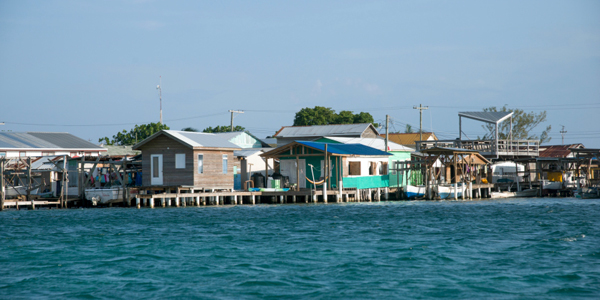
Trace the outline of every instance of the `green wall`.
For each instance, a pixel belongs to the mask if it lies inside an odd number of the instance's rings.
[[[389,175],[379,175],[377,176],[365,176],[349,177],[343,178],[343,188],[360,188],[362,189],[367,188],[381,188],[388,187],[390,183]]]

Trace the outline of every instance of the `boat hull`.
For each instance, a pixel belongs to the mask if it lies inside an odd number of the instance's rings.
[[[425,186],[418,186],[409,185],[405,186],[405,194],[407,199],[413,199],[420,198],[425,196],[426,188]]]
[[[463,193],[465,192],[465,188],[467,188],[463,185],[459,185],[457,189],[454,185],[450,186],[449,186],[440,185],[436,186],[436,192],[440,198],[441,199],[452,199],[454,198],[454,194],[455,188],[457,193],[457,198],[462,198]]]

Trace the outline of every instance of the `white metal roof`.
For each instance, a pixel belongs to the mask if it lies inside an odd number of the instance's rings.
[[[499,123],[505,120],[513,115],[513,112],[459,112],[459,116],[468,118],[480,121],[494,124]]]
[[[165,130],[161,130],[132,147],[135,151],[143,145],[160,135],[165,134],[187,145],[192,148],[198,147],[215,148],[227,148],[240,149],[240,147],[226,140],[225,138],[212,133],[191,132],[185,131]]]
[[[77,150],[84,150],[105,151],[106,149],[97,145],[68,133],[56,132],[0,132],[0,149],[51,149],[58,150],[62,149]]]
[[[385,151],[385,139],[379,138],[356,138],[334,137],[326,136],[325,138],[342,143],[347,144],[360,144],[364,145],[381,150]],[[411,148],[395,143],[391,141],[388,141],[388,145],[389,151],[401,151],[414,152],[415,150]]]

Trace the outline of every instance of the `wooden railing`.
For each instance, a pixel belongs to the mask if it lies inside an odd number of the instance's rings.
[[[416,143],[416,150],[418,151],[435,147],[456,148],[470,150],[475,150],[486,156],[493,156],[497,155],[501,156],[506,155],[513,156],[531,156],[535,157],[539,156],[539,140],[498,140],[497,148],[494,140],[457,140],[418,141]]]

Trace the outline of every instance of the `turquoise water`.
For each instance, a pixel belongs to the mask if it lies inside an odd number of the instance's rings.
[[[120,208],[19,211],[0,211],[0,298],[105,299],[161,299],[168,298],[229,299],[277,298],[304,299],[389,299],[393,298],[530,299],[600,298],[600,200],[554,199],[545,198],[463,202],[429,202],[425,201],[302,205],[258,205],[145,209]]]

